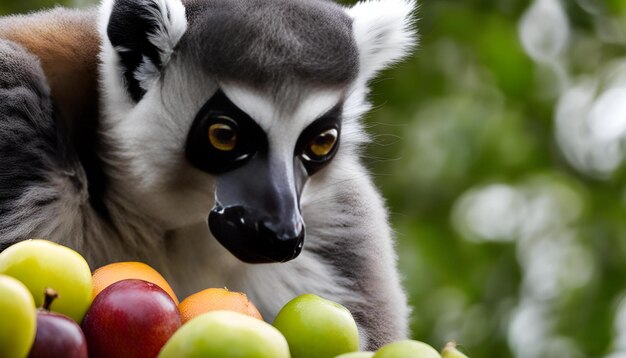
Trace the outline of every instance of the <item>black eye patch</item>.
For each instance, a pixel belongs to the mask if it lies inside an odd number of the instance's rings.
[[[327,165],[336,153],[339,147],[341,129],[342,103],[340,103],[327,112],[312,123],[303,131],[298,140],[295,149],[295,156],[299,157],[306,169],[309,176],[312,175]],[[316,150],[322,145],[322,151]]]
[[[187,139],[186,150],[186,156],[190,163],[199,169],[212,174],[218,174],[230,171],[243,165],[258,152],[266,152],[268,147],[267,137],[265,133],[251,117],[232,103],[222,91],[218,91],[199,111],[192,125]]]

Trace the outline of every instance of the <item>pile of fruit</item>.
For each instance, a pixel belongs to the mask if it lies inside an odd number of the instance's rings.
[[[440,353],[425,343],[409,340],[391,343],[374,352],[358,352],[359,338],[357,326],[350,312],[343,306],[312,294],[306,294],[295,298],[284,306],[271,325],[263,321],[260,313],[244,294],[217,288],[210,288],[192,295],[180,302],[166,280],[150,266],[136,262],[120,262],[101,267],[93,273],[82,256],[69,248],[44,240],[28,240],[13,245],[0,254],[0,357],[149,357],[290,358],[468,358],[451,343]]]

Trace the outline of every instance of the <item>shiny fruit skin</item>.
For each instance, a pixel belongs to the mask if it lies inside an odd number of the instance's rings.
[[[182,326],[174,335],[159,354],[159,358],[189,358],[193,357],[238,358],[290,358],[289,348],[285,339],[278,330],[265,322],[237,312],[229,311],[214,311],[200,315]]]
[[[286,338],[293,358],[333,358],[342,353],[355,352],[359,350],[359,338],[357,326],[350,312],[341,305],[312,294],[304,294],[287,303],[278,314],[273,324]]]
[[[413,340],[403,340],[387,344],[382,347],[374,354],[373,358],[441,358],[440,354],[432,347],[425,343]]]
[[[342,354],[341,355],[334,357],[337,358],[371,358],[374,356],[374,352],[354,352],[350,353]]]
[[[36,329],[36,310],[34,300],[28,289],[19,281],[9,276],[0,275],[0,357],[11,357],[22,358],[27,355],[34,341]]]
[[[37,307],[41,306],[45,288],[50,287],[59,293],[59,297],[52,305],[51,310],[68,316],[80,324],[92,301],[92,282],[91,271],[85,259],[77,252],[67,247],[45,240],[25,240],[9,247],[0,254],[0,273],[14,277],[23,283],[30,291]]]
[[[31,358],[88,358],[87,346],[84,334],[76,322],[67,316],[52,312],[41,310],[37,311],[37,328],[35,340],[28,357]]]
[[[170,296],[157,285],[141,280],[130,279],[117,282],[104,289],[95,299],[91,307],[85,316],[82,326],[87,342],[90,358],[108,357],[145,358],[156,357],[161,348],[181,325],[181,319],[176,305]]]
[[[181,313],[183,324],[192,319],[204,313],[215,311],[224,310],[238,312],[260,320],[264,320],[257,309],[244,293],[239,292],[235,292],[220,288],[209,288],[191,295],[183,300],[178,306]]]
[[[160,273],[145,263],[139,262],[118,262],[103,266],[95,270],[93,274],[93,297],[95,298],[100,292],[113,283],[126,279],[139,279],[156,284],[169,294],[177,305],[179,301],[173,290]]]

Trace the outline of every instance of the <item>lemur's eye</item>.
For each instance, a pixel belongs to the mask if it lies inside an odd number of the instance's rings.
[[[216,123],[209,126],[208,133],[209,137],[209,141],[212,146],[221,151],[231,151],[236,148],[237,140],[237,132],[233,126],[229,124],[225,123]]]
[[[338,133],[337,129],[333,128],[325,131],[321,133],[310,142],[307,149],[304,154],[306,160],[310,160],[321,159],[325,157],[331,153],[334,147],[337,142],[338,137]]]
[[[267,137],[265,133],[248,114],[244,112],[231,102],[222,91],[218,91],[199,111],[189,131],[186,147],[186,157],[192,165],[199,169],[212,174],[219,174],[231,171],[242,166],[256,154],[266,152],[268,147]]]
[[[296,144],[295,153],[300,159],[309,176],[314,174],[329,164],[337,152],[340,144],[341,122],[342,103],[339,103],[331,109],[311,123],[308,127],[303,130]]]

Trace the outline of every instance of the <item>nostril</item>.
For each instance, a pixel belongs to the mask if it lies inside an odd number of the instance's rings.
[[[291,223],[279,222],[271,220],[261,220],[258,224],[260,234],[271,239],[272,241],[283,242],[298,240],[304,235],[304,226],[300,220],[296,220],[295,222]]]
[[[302,250],[305,234],[304,224],[299,220],[291,223],[287,222],[279,223],[267,220],[259,221],[259,235],[269,244],[273,247],[276,257],[281,257],[276,261],[283,262],[289,261],[298,257]]]

